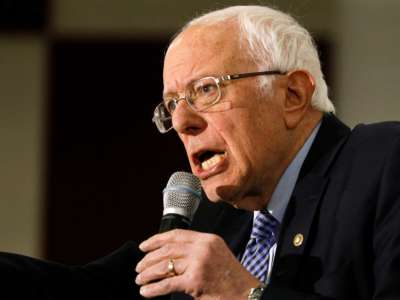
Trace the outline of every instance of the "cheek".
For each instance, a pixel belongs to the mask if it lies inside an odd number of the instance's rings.
[[[234,120],[238,120],[240,119],[236,119],[233,115],[227,114],[227,116],[222,117],[215,120],[212,124],[214,131],[224,142],[229,148],[234,146],[238,140],[237,133],[240,127],[238,126],[240,122]]]
[[[251,114],[249,111],[244,111],[237,115],[236,118],[231,119],[223,124],[218,124],[218,129],[224,137],[236,165],[241,171],[245,173],[254,171],[264,167],[267,162],[274,159],[270,157],[274,155],[274,146],[277,142],[277,131],[279,126],[268,121],[268,115],[259,111]]]
[[[248,116],[241,111],[234,114],[230,114],[229,117],[224,118],[214,123],[214,129],[223,140],[232,156],[232,159],[238,164],[249,164],[249,157],[251,157],[251,151],[254,147],[254,141],[251,140],[251,131],[253,130],[251,127],[251,121]]]
[[[248,109],[244,108],[233,108],[228,111],[224,112],[219,112],[219,117],[214,119],[212,122],[209,122],[214,128],[219,133],[224,136],[231,136],[235,135],[235,131],[245,131],[248,126],[252,124],[253,120],[252,115]]]

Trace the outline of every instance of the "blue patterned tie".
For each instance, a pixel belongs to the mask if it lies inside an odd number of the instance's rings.
[[[268,273],[269,259],[269,252],[271,248],[276,242],[276,231],[279,223],[266,210],[262,210],[257,216],[254,221],[250,238],[242,258],[242,264],[249,272],[263,282],[265,282]]]

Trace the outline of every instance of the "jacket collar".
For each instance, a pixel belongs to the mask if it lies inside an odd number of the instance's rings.
[[[324,115],[322,122],[321,127],[307,157],[304,162],[290,202],[286,211],[279,235],[279,240],[277,252],[278,259],[275,262],[271,282],[277,278],[286,281],[292,281],[297,275],[296,269],[298,269],[301,261],[298,259],[304,252],[307,247],[307,242],[311,234],[312,225],[319,208],[320,201],[323,197],[329,182],[329,171],[338,154],[343,145],[350,133],[350,129],[342,123],[333,115]],[[294,242],[297,236],[298,242]]]

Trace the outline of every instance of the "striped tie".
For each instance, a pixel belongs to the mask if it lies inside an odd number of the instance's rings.
[[[242,258],[242,264],[249,272],[263,282],[265,282],[268,273],[269,259],[269,252],[271,248],[276,242],[276,235],[275,233],[279,222],[273,218],[266,210],[262,210],[255,218],[250,238]]]

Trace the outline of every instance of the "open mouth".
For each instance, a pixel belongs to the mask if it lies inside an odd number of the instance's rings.
[[[224,159],[226,155],[226,151],[214,151],[208,150],[202,152],[195,155],[195,159],[198,164],[200,165],[202,170],[208,170],[214,167],[215,166]]]

